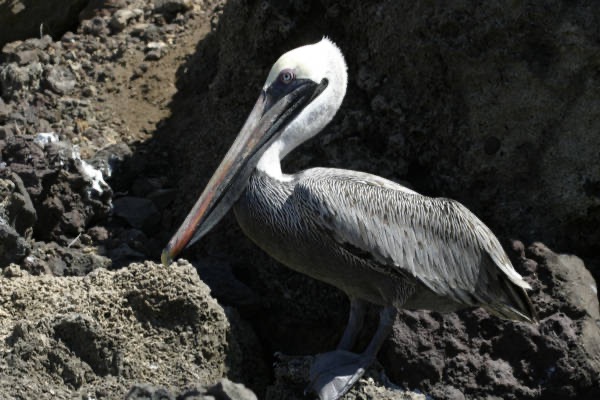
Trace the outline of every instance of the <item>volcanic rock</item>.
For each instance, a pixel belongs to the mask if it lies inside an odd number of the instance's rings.
[[[26,240],[11,226],[0,216],[0,267],[13,263],[19,262],[30,252],[30,246]]]
[[[11,113],[11,109],[4,101],[0,96],[0,123],[4,123],[7,119],[8,117]],[[7,137],[0,136],[0,139],[4,140]]]
[[[167,50],[167,44],[161,41],[156,42],[149,42],[146,46],[146,55],[145,60],[154,61],[159,59],[163,57]]]
[[[75,248],[60,246],[53,242],[48,243],[36,242],[30,254],[24,261],[23,269],[34,275],[42,273],[50,273],[56,276],[83,276],[96,269],[101,268],[108,268],[111,264],[111,260],[85,248]],[[70,242],[75,243],[77,238]]]
[[[68,94],[72,92],[75,87],[77,83],[76,77],[70,70],[65,67],[61,66],[54,66],[48,73],[46,78],[46,82],[49,88],[58,94]]]
[[[84,20],[82,23],[82,29],[84,33],[87,33],[92,35],[101,37],[106,36],[109,34],[108,24],[105,18],[97,16],[89,20]]]
[[[181,262],[168,268],[148,262],[144,264],[134,264],[115,272],[99,269],[85,276],[69,279],[28,275],[12,278],[1,278],[0,306],[0,368],[2,375],[0,390],[5,396],[32,398],[41,398],[52,391],[55,398],[69,398],[77,394],[100,393],[99,398],[123,398],[135,382],[145,381],[160,385],[183,387],[197,382],[208,385],[220,379],[225,372],[225,361],[232,338],[224,311],[210,295],[209,288],[199,280],[194,268],[189,263]],[[23,379],[22,371],[27,371],[28,379]]]
[[[124,160],[132,155],[132,149],[125,143],[119,143],[107,146],[97,151],[89,162],[93,166],[102,172],[103,176],[110,178],[112,177],[114,172],[117,171],[122,164]],[[119,175],[134,175],[136,171],[131,172],[119,170]],[[132,179],[132,176],[128,176],[124,179],[128,180]]]
[[[70,143],[62,141],[57,142],[40,140],[40,135],[36,137],[15,136],[7,141],[1,153],[3,158],[8,164],[8,169],[22,180],[22,185],[30,196],[38,218],[33,230],[39,239],[52,238],[66,241],[68,236],[74,237],[83,231],[92,220],[108,214],[111,191],[102,178],[101,173],[82,160],[76,150]]]
[[[10,263],[19,262],[30,252],[31,247],[28,241],[32,234],[32,229],[36,220],[36,213],[28,193],[25,189],[22,181],[17,174],[9,172],[6,168],[0,169],[0,269]]]
[[[183,12],[192,8],[193,4],[192,0],[153,0],[154,6],[154,11],[161,13],[174,14],[179,12]]]
[[[582,393],[592,398],[600,394],[597,378],[600,374],[600,317],[596,284],[580,259],[574,256],[556,254],[540,243],[535,243],[528,248],[517,264],[534,288],[532,298],[539,314],[539,325],[499,320],[480,309],[444,315],[428,312],[403,311],[394,326],[394,335],[380,354],[392,381],[410,388],[416,388],[440,399],[454,399],[457,391],[467,398],[493,396],[524,399],[549,398],[556,394],[563,398],[575,398]],[[527,260],[537,262],[537,271],[525,272],[523,267]]]
[[[115,215],[125,219],[131,226],[148,232],[152,232],[160,221],[160,215],[154,204],[151,200],[144,198],[130,196],[126,196],[114,200],[114,209],[113,211]]]
[[[109,25],[115,32],[119,32],[123,30],[128,24],[131,20],[143,14],[142,10],[136,9],[133,10],[129,9],[122,9],[116,11],[110,21]]]
[[[28,193],[25,188],[22,180],[16,173],[9,173],[7,169],[0,169],[0,176],[6,176],[7,179],[0,178],[0,216],[9,224],[21,235],[26,237],[31,235],[30,231],[33,227],[37,218],[35,209]]]
[[[19,91],[34,91],[38,89],[43,70],[41,62],[34,62],[26,66],[19,66],[15,63],[11,63],[0,68],[0,87],[2,96],[9,99],[18,97]]]

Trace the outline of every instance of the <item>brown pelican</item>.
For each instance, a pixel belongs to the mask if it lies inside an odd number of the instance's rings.
[[[340,169],[313,168],[291,175],[282,172],[280,162],[293,149],[321,131],[337,112],[346,91],[347,75],[344,57],[335,44],[325,38],[318,43],[297,48],[283,55],[272,67],[257,102],[238,136],[188,216],[163,252],[162,259],[166,266],[185,247],[205,235],[233,205],[240,227],[257,245],[286,266],[337,287],[350,297],[350,313],[347,326],[336,350],[318,355],[311,369],[311,388],[324,400],[337,399],[344,395],[374,360],[383,342],[390,332],[398,308],[450,311],[461,308],[481,306],[499,317],[523,321],[535,321],[535,312],[525,290],[531,288],[515,270],[494,234],[464,206],[450,199],[425,197],[396,183],[370,174]],[[360,354],[351,353],[357,334],[361,328],[367,302],[382,306],[378,329],[366,349]]]

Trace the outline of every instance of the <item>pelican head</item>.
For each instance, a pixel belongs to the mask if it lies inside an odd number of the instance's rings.
[[[185,220],[162,253],[162,261],[166,266],[185,247],[192,244],[206,234],[225,214],[241,195],[252,172],[257,168],[276,177],[281,177],[280,160],[294,148],[320,132],[333,117],[340,106],[346,91],[347,77],[346,66],[342,53],[334,43],[325,37],[320,42],[291,50],[280,57],[271,69],[257,101],[236,139]]]

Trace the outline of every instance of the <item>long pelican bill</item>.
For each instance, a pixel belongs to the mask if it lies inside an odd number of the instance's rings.
[[[303,80],[289,87],[288,93],[272,93],[268,90],[262,92],[236,139],[190,212],[162,253],[161,260],[164,265],[169,265],[174,258],[188,245],[193,243],[209,231],[225,214],[237,199],[245,187],[247,180],[262,154],[284,126],[288,123],[317,95],[322,91],[324,83],[318,84],[309,80]]]

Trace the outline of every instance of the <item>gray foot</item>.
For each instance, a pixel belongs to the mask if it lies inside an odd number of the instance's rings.
[[[311,382],[304,393],[313,392],[317,393],[321,400],[336,400],[341,398],[364,373],[366,368],[371,364],[371,360],[364,356],[346,351],[340,350],[321,354],[315,356],[315,360],[310,370],[310,378]]]

